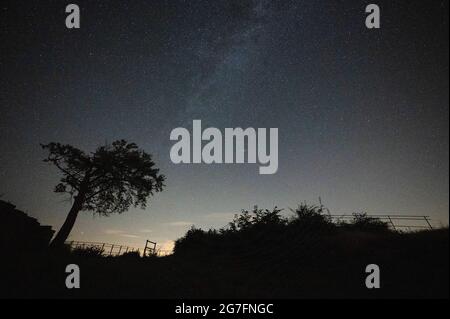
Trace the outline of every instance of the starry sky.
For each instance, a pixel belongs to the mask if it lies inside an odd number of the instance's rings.
[[[365,22],[367,1],[170,0],[162,1],[24,1],[1,2],[0,186],[1,199],[10,201],[41,222],[59,229],[70,207],[70,201],[52,191],[59,178],[57,170],[42,161],[46,154],[38,144],[52,141],[70,144],[91,152],[96,146],[122,138],[135,142],[154,156],[155,161],[167,178],[165,191],[151,198],[147,210],[133,209],[123,214],[105,218],[82,212],[70,238],[77,240],[103,241],[143,247],[146,239],[153,239],[165,250],[193,224],[204,228],[224,226],[241,208],[262,207],[294,207],[301,202],[318,203],[318,196],[333,213],[369,212],[430,215],[436,224],[448,225],[449,213],[449,48],[448,1],[373,1],[381,7],[381,29],[366,29]],[[279,171],[273,175],[259,175],[256,164],[216,165],[175,165],[170,160],[170,131],[177,127],[191,128],[193,119],[201,119],[203,127],[277,127],[279,131]],[[77,3],[81,10],[81,29],[70,30],[65,27],[65,5]]]

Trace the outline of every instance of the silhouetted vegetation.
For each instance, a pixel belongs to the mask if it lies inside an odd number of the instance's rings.
[[[367,215],[367,213],[355,213],[352,222],[348,223],[344,222],[340,222],[338,225],[342,228],[350,230],[369,232],[377,233],[386,232],[390,232],[392,231],[389,227],[388,223]]]
[[[74,256],[81,257],[91,258],[102,257],[104,253],[104,249],[101,249],[103,248],[92,246],[94,247],[87,247],[83,248],[81,247],[77,247],[72,250],[72,253]]]
[[[124,140],[118,140],[109,145],[98,147],[95,152],[88,154],[70,145],[63,145],[59,143],[50,143],[41,147],[49,152],[48,157],[44,160],[58,168],[62,175],[60,182],[55,188],[54,192],[67,194],[74,199],[73,204],[64,223],[52,242],[53,246],[62,247],[67,239],[80,211],[91,211],[97,214],[105,216],[115,213],[121,213],[127,210],[131,205],[145,208],[149,196],[163,190],[165,176],[161,175],[152,160],[152,156],[144,151],[139,149],[135,143],[129,143]]]
[[[217,230],[211,229],[206,231],[193,227],[181,238],[175,242],[174,253],[187,255],[210,254],[221,254],[225,252],[250,252],[255,250],[259,252],[276,250],[280,246],[297,248],[297,244],[306,245],[317,245],[328,236],[336,236],[340,233],[351,231],[356,231],[370,233],[384,233],[394,235],[388,224],[378,219],[370,217],[365,213],[354,213],[352,221],[334,223],[329,215],[325,213],[323,207],[302,203],[295,209],[290,209],[294,215],[289,218],[281,216],[282,209],[276,207],[271,210],[267,209],[259,209],[256,205],[252,211],[242,210],[240,214],[236,214],[233,221],[229,223],[228,227]]]
[[[126,252],[118,256],[118,258],[129,259],[137,259],[141,258],[139,252],[135,251],[129,251],[131,252]]]
[[[0,289],[0,295],[10,297],[89,297],[206,298],[226,297],[231,298],[251,297],[256,298],[335,298],[350,297],[354,298],[447,297],[449,292],[448,277],[448,228],[444,229],[405,233],[400,233],[390,229],[387,224],[364,213],[354,215],[352,220],[346,223],[333,222],[322,206],[312,206],[304,203],[291,210],[288,217],[280,208],[243,210],[223,229],[204,230],[193,227],[181,238],[176,241],[174,254],[166,257],[150,256],[142,259],[135,251],[115,257],[104,257],[100,249],[84,248],[59,250],[50,254],[45,251],[34,251],[2,259],[2,273],[7,274]],[[365,287],[365,267],[374,262],[382,268],[382,289],[370,290]],[[64,286],[65,268],[70,262],[80,266],[82,275],[80,290],[69,290]]]

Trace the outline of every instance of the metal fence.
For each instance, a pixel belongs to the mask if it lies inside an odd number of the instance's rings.
[[[367,218],[371,218],[386,222],[390,228],[396,231],[410,231],[428,229],[432,230],[433,228],[430,217],[429,216],[415,215],[381,215],[375,214],[373,215],[366,215]],[[355,219],[355,214],[344,214],[340,215],[329,215],[334,222],[347,222]]]
[[[87,250],[90,249],[98,251],[100,255],[107,256],[119,256],[127,253],[134,252],[140,254],[140,250],[136,248],[128,246],[117,244],[97,242],[72,241],[70,241],[65,243],[71,247],[72,250],[79,249]]]
[[[407,215],[387,214],[385,215],[377,214],[365,215],[366,218],[370,218],[386,222],[391,229],[398,232],[430,229],[432,231],[433,227],[429,216],[415,215]],[[73,249],[93,249],[105,256],[119,256],[131,252],[135,252],[140,255],[141,255],[140,249],[124,245],[98,242],[70,241],[66,243]],[[155,256],[160,257],[172,254],[172,251],[168,250],[163,250],[158,247],[156,242],[147,240],[144,248],[142,252],[143,257]],[[332,221],[336,223],[353,221],[358,215],[356,214],[328,214]]]
[[[108,243],[98,242],[74,241],[69,241],[65,244],[69,245],[72,250],[80,249],[85,250],[92,250],[104,256],[119,256],[127,253],[134,252],[142,256],[148,257],[149,256],[156,256],[161,257],[170,255],[173,251],[160,249],[157,245],[157,243],[147,240],[146,245],[142,253],[139,248],[124,245]]]

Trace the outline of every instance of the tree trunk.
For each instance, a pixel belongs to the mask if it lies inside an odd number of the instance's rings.
[[[81,197],[79,193],[75,198],[73,205],[68,214],[65,221],[57,234],[49,246],[53,248],[58,248],[63,246],[69,235],[74,225],[79,212],[81,210],[83,202],[82,195]]]

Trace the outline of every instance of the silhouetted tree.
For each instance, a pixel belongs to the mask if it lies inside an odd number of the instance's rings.
[[[64,244],[73,226],[80,211],[91,211],[100,215],[107,216],[114,213],[121,213],[127,210],[131,205],[145,208],[148,197],[163,190],[165,176],[159,174],[159,169],[156,168],[151,155],[139,149],[135,143],[129,143],[124,140],[118,140],[109,145],[98,147],[95,152],[88,154],[70,145],[63,145],[59,143],[51,143],[41,146],[50,153],[44,161],[55,165],[63,175],[54,191],[58,193],[67,193],[74,199],[73,204],[63,225],[52,242],[51,246],[60,246]]]

